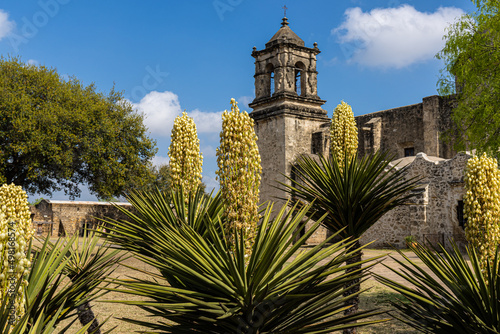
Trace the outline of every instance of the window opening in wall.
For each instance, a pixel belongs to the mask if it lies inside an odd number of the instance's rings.
[[[270,75],[270,96],[272,96],[274,94],[275,90],[274,73],[275,72],[271,72]]]
[[[323,155],[324,148],[323,144],[325,139],[324,137],[325,137],[323,132],[316,132],[312,134],[311,153],[314,154]]]
[[[461,227],[464,229],[467,222],[467,218],[464,217],[464,204],[463,200],[459,200],[458,203],[456,210],[457,212],[457,217],[460,228]]]
[[[269,63],[266,66],[265,71],[266,75],[265,90],[265,95],[268,97],[272,96],[272,95],[275,91],[274,72],[274,68],[273,64]]]
[[[300,70],[296,70],[295,79],[295,92],[299,95],[301,95],[301,72]]]
[[[414,147],[408,147],[410,148],[405,148],[404,151],[404,156],[407,157],[411,156],[415,156]]]

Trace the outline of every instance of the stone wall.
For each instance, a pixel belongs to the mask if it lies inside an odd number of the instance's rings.
[[[315,152],[316,153],[329,154],[329,123],[324,121],[324,119],[318,119],[285,115],[284,114],[273,117],[267,117],[256,122],[255,129],[258,139],[257,143],[261,157],[262,165],[262,176],[260,190],[260,194],[261,202],[271,201],[274,202],[274,212],[277,212],[285,204],[285,200],[279,198],[290,198],[286,193],[276,188],[280,182],[290,185],[290,181],[283,175],[292,176],[292,168],[296,161],[302,154]],[[309,243],[318,243],[325,239],[327,233],[324,228],[320,228],[309,240]]]
[[[408,205],[401,206],[386,214],[373,226],[365,232],[361,239],[362,244],[375,241],[372,245],[376,247],[383,247],[391,245],[400,248],[405,247],[405,237],[410,235],[415,237],[417,241],[434,244],[445,241],[445,245],[449,245],[448,240],[451,236],[460,244],[465,244],[465,240],[463,228],[459,226],[457,209],[459,201],[463,198],[464,192],[463,181],[465,165],[470,156],[464,153],[460,153],[451,159],[441,159],[434,157],[429,157],[423,153],[419,153],[416,157],[401,159],[401,167],[395,168],[405,168],[405,179],[416,177],[421,177],[418,188],[413,191],[416,196]]]
[[[276,197],[283,197],[283,192],[273,187],[278,186],[278,182],[286,182],[286,178],[281,174],[286,170],[285,147],[285,124],[283,115],[260,120],[255,125],[256,134],[258,138],[257,143],[261,158],[262,172],[260,190],[260,198],[262,203],[269,200],[277,202]],[[278,201],[280,204],[275,204],[275,210],[279,210],[278,207],[282,205],[284,201]]]
[[[77,201],[53,201],[44,199],[34,208],[33,224],[37,234],[56,236],[70,236],[76,233],[81,234],[85,226],[92,229],[99,222],[99,218],[123,219],[127,217],[122,213],[112,204],[103,202]],[[113,203],[128,209],[133,207],[128,203]]]
[[[361,156],[372,153],[380,149],[391,152],[398,159],[405,156],[405,149],[413,149],[413,155],[419,152],[424,152],[430,156],[435,156],[450,159],[457,153],[453,150],[453,145],[442,139],[446,130],[452,129],[451,110],[455,99],[437,96],[424,97],[421,103],[372,113],[355,117],[357,123],[359,144],[358,151]]]
[[[289,184],[288,179],[282,175],[284,174],[290,177],[293,164],[300,155],[306,153],[312,153],[314,150],[328,155],[329,137],[324,133],[325,123],[328,128],[328,123],[322,118],[310,118],[284,114],[260,119],[255,123],[255,129],[258,139],[257,143],[262,162],[262,175],[260,191],[260,197],[262,202],[270,200],[282,205],[285,202],[277,199],[285,196],[282,191],[275,188],[280,182]],[[317,139],[313,143],[313,137]]]

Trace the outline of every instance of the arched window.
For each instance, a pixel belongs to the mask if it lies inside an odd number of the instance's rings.
[[[274,66],[271,64],[267,64],[266,68],[267,78],[266,88],[267,96],[271,96],[273,95],[275,91],[274,72]]]
[[[300,96],[305,95],[305,87],[304,82],[305,84],[305,78],[304,73],[305,67],[303,63],[302,62],[298,62],[295,66],[295,92]]]
[[[301,73],[302,71],[298,69],[296,69],[295,74],[295,92],[298,94],[296,95],[301,95]]]
[[[274,94],[275,90],[274,73],[274,71],[270,73],[270,96],[272,96]]]

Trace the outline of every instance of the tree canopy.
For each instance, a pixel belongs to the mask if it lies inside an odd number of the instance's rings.
[[[500,21],[499,13],[500,0],[472,0],[478,11],[464,15],[456,22],[450,26],[445,36],[446,44],[436,58],[444,60],[445,65],[438,83],[440,95],[448,95],[456,93],[457,104],[452,115],[458,131],[457,136],[457,150],[468,150],[475,149],[498,156],[498,149],[500,145]]]
[[[155,142],[147,137],[147,129],[143,123],[143,116],[134,111],[131,104],[123,99],[122,94],[113,89],[107,94],[99,93],[94,84],[86,86],[73,77],[65,81],[55,69],[23,63],[19,58],[0,58],[0,183],[13,183],[21,186],[30,194],[38,193],[51,196],[52,192],[62,190],[72,198],[79,196],[82,191],[78,188],[85,183],[91,192],[102,199],[124,194],[129,184],[137,184],[150,178],[151,168],[150,160],[156,152]]]

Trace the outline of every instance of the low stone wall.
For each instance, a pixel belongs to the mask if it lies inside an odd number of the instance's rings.
[[[91,228],[95,227],[97,223],[101,223],[100,219],[106,218],[117,219],[123,219],[127,217],[114,206],[117,205],[129,209],[133,207],[128,203],[115,203],[80,201],[53,201],[44,199],[32,209],[33,217],[33,224],[36,234],[40,235],[63,236],[73,236],[75,233],[82,234],[85,227]]]

